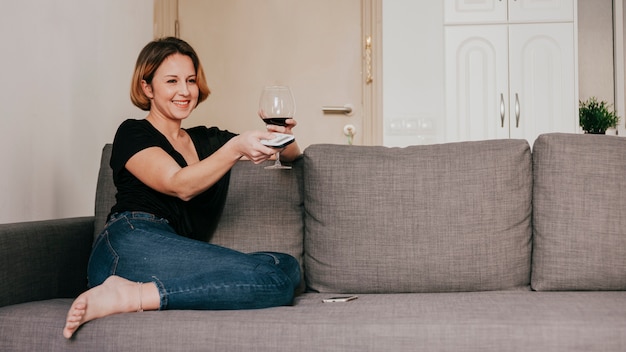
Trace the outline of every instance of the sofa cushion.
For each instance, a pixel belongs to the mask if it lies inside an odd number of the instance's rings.
[[[244,252],[265,251],[276,251],[290,254],[302,263],[303,240],[304,232],[303,225],[301,180],[302,170],[302,159],[292,163],[292,170],[266,170],[263,165],[258,165],[248,161],[240,161],[232,169],[229,189],[223,213],[211,242],[220,245]]]
[[[328,294],[308,293],[296,298],[295,305],[257,310],[213,311],[173,310],[118,314],[91,321],[83,325],[70,341],[62,337],[61,331],[71,300],[40,301],[0,308],[0,351],[7,351],[210,351],[231,352],[248,351],[308,351],[331,352],[400,351],[542,351],[626,351],[626,292],[544,292],[496,291],[482,292],[360,295],[359,299],[346,303],[321,303]]]
[[[369,293],[463,291],[508,289],[529,285],[530,275],[532,174],[530,148],[524,140],[492,140],[488,141],[394,148],[366,146],[312,145],[304,151],[305,256],[306,278],[310,289],[321,292],[352,292]]]
[[[98,178],[96,187],[95,206],[94,235],[94,240],[102,231],[105,225],[107,217],[112,207],[115,203],[116,188],[114,184],[112,170],[109,165],[112,149],[112,144],[106,144],[103,148],[100,163]]]
[[[244,252],[267,251],[277,251],[290,254],[302,262],[303,233],[301,183],[302,165],[301,159],[295,162],[292,170],[265,170],[262,165],[257,165],[249,161],[241,160],[232,168],[229,189],[223,213],[211,242],[220,245]],[[95,237],[101,232],[109,212],[115,201],[115,188],[109,163],[111,152],[111,145],[107,144],[103,150],[96,194],[95,225]]]
[[[533,149],[534,174],[533,223],[534,230],[532,276],[532,287],[536,290],[626,290],[626,190],[624,186],[626,178],[626,139],[620,137],[599,135],[549,134],[540,136],[535,142]]]

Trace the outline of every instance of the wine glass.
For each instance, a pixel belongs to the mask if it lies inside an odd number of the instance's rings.
[[[295,101],[289,87],[287,86],[265,86],[262,91],[259,103],[259,115],[267,125],[286,126],[286,120],[294,117],[295,111]],[[265,169],[292,169],[288,166],[282,165],[280,161],[280,152],[276,151],[275,162],[273,165],[265,167]]]

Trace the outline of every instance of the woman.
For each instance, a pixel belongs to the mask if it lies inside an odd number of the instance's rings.
[[[277,151],[260,143],[260,139],[271,139],[274,132],[291,134],[296,121],[290,118],[285,127],[267,126],[268,131],[253,131],[237,135],[215,128],[197,127],[183,130],[181,123],[209,93],[202,67],[194,50],[185,41],[175,38],[165,38],[149,43],[139,54],[132,81],[131,99],[136,106],[150,113],[143,120],[125,120],[120,126],[114,139],[110,164],[117,189],[116,201],[104,230],[94,244],[88,267],[90,289],[76,298],[69,310],[63,335],[69,339],[82,324],[91,320],[117,313],[160,309],[252,309],[290,304],[300,279],[300,269],[297,261],[287,254],[267,252],[245,254],[207,243],[224,203],[229,179],[229,170],[243,156],[259,164],[274,155]],[[281,159],[289,161],[300,155],[299,147],[293,142],[281,152]]]

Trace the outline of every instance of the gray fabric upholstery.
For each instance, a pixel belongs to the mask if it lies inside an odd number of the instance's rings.
[[[260,310],[228,311],[169,311],[120,314],[89,322],[79,329],[74,339],[67,341],[61,336],[62,323],[71,300],[54,300],[0,308],[0,336],[11,336],[11,339],[0,339],[0,351],[265,351],[277,352],[286,351],[354,352],[373,351],[473,351],[479,352],[534,351],[550,352],[555,351],[623,351],[626,344],[626,292],[542,292],[508,291],[496,292],[361,295],[357,300],[346,303],[322,303],[323,294],[306,294],[298,298],[294,307],[282,307]]]
[[[239,161],[232,170],[229,189],[224,210],[215,234],[210,242],[245,252],[264,251],[276,251],[290,254],[302,262],[303,242],[304,231],[303,226],[302,194],[301,190],[302,162],[297,160],[292,166],[293,170],[264,170],[264,164],[258,165],[248,161]]]
[[[106,222],[107,217],[112,207],[115,203],[116,188],[113,181],[112,170],[109,165],[112,148],[112,144],[106,144],[103,148],[100,162],[100,166],[96,188],[95,205],[94,238],[95,239],[102,231]]]
[[[626,186],[626,138],[597,135],[549,134],[540,136],[533,146],[534,158],[534,226],[532,287],[537,290],[626,290]]]
[[[306,292],[297,296],[293,306],[237,311],[169,311],[117,314],[85,323],[69,342],[61,334],[71,298],[86,288],[86,266],[94,232],[99,232],[114,198],[106,146],[102,153],[103,166],[98,183],[95,223],[92,217],[0,225],[0,351],[401,351],[626,351],[626,291],[564,292],[530,291],[531,195],[535,194],[533,215],[535,235],[533,285],[538,289],[624,289],[624,213],[625,191],[620,189],[626,170],[622,155],[611,151],[626,150],[623,139],[552,135],[540,137],[535,147],[535,187],[532,191],[530,151],[526,141],[491,141],[392,149],[376,147],[312,146],[305,151],[305,160],[296,162],[292,171],[263,170],[262,166],[242,161],[234,167],[226,207],[213,242],[245,251],[274,250],[288,252],[302,260],[312,287],[325,293]],[[359,299],[347,303],[322,303],[322,299],[342,291],[359,294]],[[587,180],[600,184],[600,178],[612,188],[593,191]],[[501,290],[474,292],[399,293],[403,291],[462,291]],[[597,224],[584,216],[601,218]],[[303,235],[307,254],[302,257]]]
[[[4,224],[0,224],[0,307],[18,303],[60,297],[73,297],[86,289],[87,282],[86,277],[88,256],[91,248],[93,227],[93,216],[76,218]]]
[[[305,150],[304,200],[305,204],[305,261],[307,282],[310,288],[319,292],[428,292],[496,290],[527,286],[530,280],[531,203],[532,181],[530,146],[524,140],[493,140],[489,141],[395,148],[352,146],[314,145]]]
[[[302,166],[301,161],[293,162],[293,170],[265,170],[262,165],[257,165],[249,161],[240,161],[231,169],[231,181],[225,206],[219,225],[214,236],[210,242],[244,252],[267,251],[276,251],[291,254],[302,263],[303,239],[302,200],[301,190]],[[103,150],[97,188],[96,201],[95,236],[99,234],[104,226],[108,214],[115,201],[115,188],[109,163],[112,145],[107,144]]]

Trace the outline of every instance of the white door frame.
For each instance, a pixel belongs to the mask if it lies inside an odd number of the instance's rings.
[[[613,27],[614,59],[614,107],[617,113],[621,118],[621,122],[618,127],[618,134],[621,136],[626,136],[626,86],[624,48],[624,15],[623,0],[613,0]]]
[[[383,118],[382,95],[382,81],[383,77],[382,68],[382,0],[362,0],[362,28],[364,49],[363,62],[363,134],[363,144],[368,145],[383,145]]]

